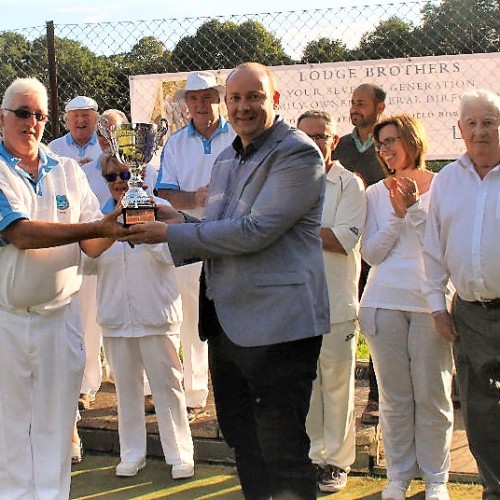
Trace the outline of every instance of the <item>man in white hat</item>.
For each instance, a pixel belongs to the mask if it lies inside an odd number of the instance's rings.
[[[67,129],[70,131],[63,136],[49,143],[49,148],[56,154],[74,159],[81,165],[98,158],[102,152],[96,133],[96,129],[98,117],[98,105],[94,99],[84,96],[77,96],[68,102],[65,107],[65,113],[64,117]]]
[[[171,135],[162,152],[160,169],[156,187],[159,196],[165,198],[176,208],[200,218],[203,214],[213,163],[220,153],[233,141],[235,134],[229,124],[220,114],[220,100],[225,88],[218,84],[214,75],[209,72],[191,72],[187,78],[185,87],[174,94],[174,100],[178,101],[185,100],[191,119],[188,124]],[[206,342],[200,341],[198,334],[198,302],[201,262],[176,268],[183,306],[183,320],[181,331],[187,410],[191,422],[203,414],[208,394],[208,352]]]
[[[97,159],[103,153],[97,137],[96,131],[98,116],[98,105],[94,99],[84,96],[77,96],[66,103],[64,119],[69,132],[63,136],[48,143],[51,151],[61,156],[70,158],[77,161],[80,166]],[[86,356],[85,371],[80,393],[79,404],[80,410],[86,409],[95,399],[95,394],[100,387],[101,379],[100,353],[101,331],[96,319],[97,308],[96,301],[96,276],[86,276],[78,293],[79,308],[85,338]],[[79,437],[75,427],[73,438],[73,448],[72,455],[73,461],[78,462],[82,459],[82,449]]]

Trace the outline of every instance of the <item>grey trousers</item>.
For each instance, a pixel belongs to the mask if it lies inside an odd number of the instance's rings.
[[[453,303],[452,313],[459,337],[454,347],[454,351],[458,375],[461,406],[470,448],[477,462],[480,475],[484,487],[483,499],[500,499],[500,309],[488,309],[465,302],[457,296]]]

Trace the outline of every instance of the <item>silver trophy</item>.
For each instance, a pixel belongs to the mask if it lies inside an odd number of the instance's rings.
[[[143,188],[143,177],[145,165],[150,162],[160,143],[161,138],[168,132],[168,123],[166,119],[162,118],[159,125],[147,123],[126,123],[118,126],[110,125],[106,117],[101,117],[98,122],[99,133],[109,142],[111,152],[120,162],[129,167],[132,176],[128,182],[129,188],[121,202],[123,209],[123,221],[126,226],[156,220],[156,207],[150,196]]]

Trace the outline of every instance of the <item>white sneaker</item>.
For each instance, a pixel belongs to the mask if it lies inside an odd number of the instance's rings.
[[[406,498],[406,494],[409,489],[410,481],[394,480],[389,480],[389,484],[382,492],[381,496],[382,500],[403,500]]]
[[[132,477],[137,475],[138,471],[142,469],[146,466],[146,460],[144,457],[142,460],[134,462],[128,461],[122,461],[116,466],[115,473],[116,476],[125,477]]]
[[[73,464],[77,464],[83,461],[83,446],[81,440],[78,442],[72,442],[72,452],[71,463]]]
[[[189,464],[176,464],[178,465],[173,465],[171,471],[171,475],[172,479],[184,479],[189,478],[194,476],[194,466]]]
[[[446,483],[438,482],[431,482],[426,484],[425,497],[426,500],[448,500],[450,499]]]

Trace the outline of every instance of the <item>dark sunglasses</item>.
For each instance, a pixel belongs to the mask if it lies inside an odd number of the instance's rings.
[[[122,180],[124,181],[128,181],[131,177],[131,175],[130,171],[126,170],[127,171],[122,171],[118,173],[103,174],[103,176],[107,182],[112,182],[116,181],[118,177]]]
[[[12,110],[14,109],[3,108],[7,111],[9,111],[13,113],[17,118],[24,119],[28,119],[32,116],[34,116],[37,122],[42,122],[47,121],[48,117],[49,116],[45,114],[40,112],[32,112],[28,110],[24,109],[20,109]]]

